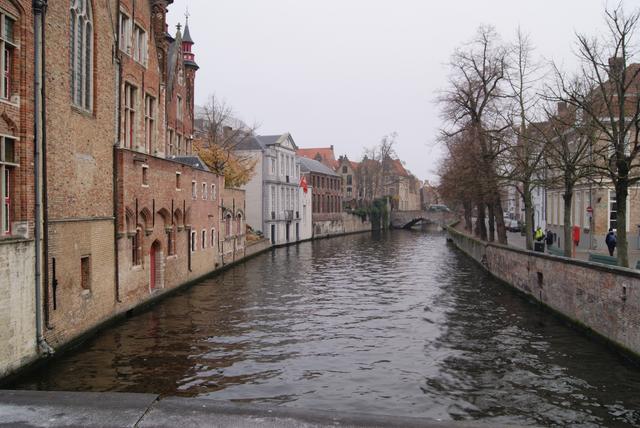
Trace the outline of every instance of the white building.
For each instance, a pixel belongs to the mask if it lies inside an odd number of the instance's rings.
[[[303,188],[299,188],[299,192],[301,204],[301,209],[300,216],[301,214],[300,231],[300,240],[307,240],[312,239],[313,235],[312,191],[314,190],[309,185],[306,194]]]
[[[299,189],[300,175],[300,166],[296,159],[297,147],[289,132],[281,135],[261,136],[251,136],[243,138],[236,148],[237,154],[246,159],[253,159],[256,163],[254,174],[250,181],[243,187],[246,191],[246,218],[249,225],[263,233],[265,237],[270,239],[273,245],[278,245],[302,240],[301,221],[301,193]]]

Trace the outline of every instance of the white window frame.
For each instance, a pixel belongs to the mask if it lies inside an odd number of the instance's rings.
[[[79,109],[90,112],[93,108],[93,79],[94,63],[93,59],[94,47],[94,29],[91,2],[82,0],[72,0],[70,10],[70,21],[71,31],[69,32],[70,38],[70,68],[72,104]]]
[[[207,200],[208,196],[208,188],[207,183],[202,182],[202,198],[203,200]]]
[[[17,156],[16,152],[18,143],[18,139],[12,136],[0,135],[0,236],[7,236],[11,234],[12,230],[12,222],[11,209],[12,205],[11,198],[11,191],[13,184],[11,178],[11,170],[18,167]],[[13,140],[13,153],[14,159],[7,159],[6,154],[7,140]]]
[[[119,49],[128,56],[132,56],[132,19],[125,11],[121,10],[120,12],[119,19],[120,32]]]
[[[197,247],[197,232],[195,231],[191,231],[191,251],[192,253],[196,251]]]
[[[146,67],[147,63],[148,43],[147,31],[135,22],[133,32],[133,56],[134,60]]]
[[[210,232],[211,249],[216,247],[215,243],[215,228],[212,228]]]
[[[215,201],[216,199],[216,186],[215,184],[211,184],[211,191],[210,196],[211,200]]]
[[[11,100],[12,90],[14,85],[12,71],[14,60],[13,62],[17,46],[15,39],[15,32],[17,21],[17,19],[0,8],[0,21],[2,24],[2,30],[0,33],[0,70],[2,70],[2,78],[0,84],[0,98],[7,100]],[[7,35],[5,29],[7,26],[6,21],[11,21],[11,27],[12,31],[11,35]]]
[[[193,180],[192,183],[192,199],[197,199],[197,184],[195,180]]]
[[[156,118],[155,97],[149,94],[145,94],[145,149],[148,154],[152,153],[155,142],[155,128]]]
[[[136,115],[137,87],[128,82],[124,82],[124,106],[123,110],[124,118],[123,117],[124,125],[123,129],[124,131],[123,140],[125,148],[134,149],[136,141]]]
[[[207,241],[207,233],[206,229],[203,229],[201,232],[201,249],[204,250],[206,249]]]

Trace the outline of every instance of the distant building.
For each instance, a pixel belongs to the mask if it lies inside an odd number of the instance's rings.
[[[333,145],[323,148],[301,148],[296,151],[297,156],[317,161],[323,164],[329,168],[335,171],[338,166],[338,162],[335,157],[334,150],[334,146]]]
[[[337,219],[341,219],[340,214],[342,211],[342,185],[340,175],[327,166],[315,160],[304,158],[299,158],[301,173],[305,175],[307,181],[312,187],[312,202],[313,222]]]
[[[254,229],[260,231],[276,245],[299,241],[301,237],[300,225],[301,219],[301,207],[300,194],[298,190],[300,181],[300,166],[297,161],[296,154],[297,147],[292,137],[289,133],[279,135],[263,136],[250,136],[242,139],[235,148],[236,152],[245,159],[250,159],[256,162],[254,174],[250,181],[245,185],[247,221]]]
[[[342,198],[345,206],[352,208],[356,208],[358,206],[357,202],[359,193],[357,177],[357,170],[359,163],[350,161],[346,156],[341,156],[338,160],[338,164],[336,171],[342,178]]]

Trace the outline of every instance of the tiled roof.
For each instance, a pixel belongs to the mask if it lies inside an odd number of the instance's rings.
[[[334,176],[339,176],[332,169],[321,163],[315,160],[304,157],[299,158],[301,170],[303,172],[310,172],[317,173]]]
[[[296,153],[298,156],[314,160],[320,159],[321,162],[330,168],[334,169],[338,166],[338,162],[335,158],[333,147],[328,147],[324,148],[310,148],[298,149]]]
[[[199,156],[195,155],[189,156],[176,156],[169,158],[175,161],[192,167],[204,171],[210,171],[209,169]]]

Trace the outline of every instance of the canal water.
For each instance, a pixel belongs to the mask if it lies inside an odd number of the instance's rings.
[[[304,408],[433,418],[447,420],[475,419],[492,424],[510,423],[567,426],[619,426],[640,424],[640,367],[629,363],[604,346],[584,336],[488,276],[469,259],[445,241],[444,235],[402,231],[375,235],[365,234],[306,243],[264,254],[174,296],[149,310],[105,331],[80,348],[21,380],[15,388],[57,390],[145,392]]]

